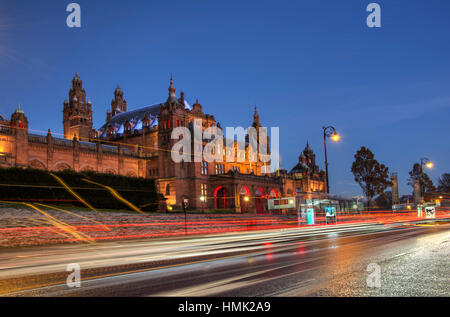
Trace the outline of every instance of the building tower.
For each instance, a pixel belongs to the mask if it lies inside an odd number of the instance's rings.
[[[306,166],[310,173],[315,173],[319,172],[318,168],[316,164],[316,156],[310,146],[308,141],[306,146],[299,157],[299,162],[303,164]]]
[[[11,118],[10,123],[12,131],[15,137],[15,149],[16,163],[16,167],[20,167],[25,168],[28,166],[28,120],[24,112],[21,108],[19,103],[18,107],[12,115]]]
[[[169,94],[166,102],[160,106],[160,113],[158,119],[158,145],[159,143],[158,167],[160,179],[159,184],[160,190],[164,195],[167,200],[167,204],[181,206],[184,197],[191,196],[188,191],[194,189],[183,186],[183,179],[187,177],[192,169],[191,168],[192,163],[183,161],[179,162],[175,162],[172,158],[172,151],[174,144],[179,141],[171,138],[173,129],[180,127],[185,127],[188,125],[186,113],[186,109],[184,103],[184,96],[183,92],[180,99],[177,98],[173,80],[171,75],[170,81],[170,85],[168,89]]]
[[[63,118],[64,138],[72,140],[75,135],[81,141],[87,141],[91,138],[93,124],[92,119],[92,105],[90,101],[86,102],[86,93],[82,86],[82,81],[77,72],[72,81],[72,87],[69,92],[69,100],[64,102]]]
[[[185,108],[177,98],[173,80],[171,75],[170,81],[170,85],[168,89],[169,93],[168,99],[161,107],[158,123],[158,136],[160,148],[160,175],[164,177],[173,177],[175,174],[175,165],[171,157],[171,150],[173,146],[177,141],[171,139],[172,130],[177,127],[184,126],[186,125],[184,116]]]
[[[399,196],[398,180],[398,176],[397,173],[393,173],[391,174],[392,190],[392,205],[396,205],[400,203]]]
[[[256,141],[257,149],[253,149],[257,154],[255,167],[259,170],[257,173],[259,176],[259,173],[265,174],[270,172],[270,155],[269,138],[267,132],[267,128],[262,128],[259,115],[255,104],[252,127],[256,130]],[[247,137],[247,143],[249,140]]]
[[[124,94],[118,83],[116,90],[114,92],[114,100],[112,100],[111,105],[111,113],[112,117],[113,117],[118,114],[123,113],[127,111],[127,103],[125,99],[124,98]]]
[[[257,107],[255,106],[254,110],[253,121],[252,127],[253,127],[257,129],[259,129],[261,127],[259,115],[257,111]]]
[[[422,202],[423,198],[422,196],[421,198],[421,188],[419,179],[415,179],[417,178],[413,179],[413,196],[414,202],[415,204],[419,204]]]

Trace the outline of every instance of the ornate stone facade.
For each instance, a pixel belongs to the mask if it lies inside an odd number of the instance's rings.
[[[253,151],[247,136],[245,144],[244,158],[243,162],[214,161],[209,163],[203,160],[175,163],[171,157],[172,146],[178,141],[171,138],[173,129],[177,127],[185,127],[192,131],[195,120],[199,120],[202,130],[213,127],[220,127],[214,116],[204,113],[202,105],[197,101],[191,106],[186,102],[183,91],[177,98],[172,78],[169,87],[169,95],[166,101],[155,105],[128,111],[123,91],[118,84],[110,108],[107,112],[105,124],[98,130],[93,130],[92,119],[92,103],[86,100],[86,93],[81,79],[77,73],[72,81],[72,87],[69,92],[69,100],[64,102],[63,117],[64,139],[53,137],[50,131],[44,136],[29,133],[27,118],[19,106],[9,121],[0,115],[0,167],[30,167],[47,170],[72,169],[76,171],[84,171],[88,170],[137,177],[153,178],[157,180],[160,193],[166,197],[167,204],[180,207],[185,200],[190,208],[219,209],[230,209],[239,212],[267,212],[267,197],[297,197],[302,199],[314,195],[323,196],[325,189],[325,176],[315,163],[315,156],[308,144],[299,158],[299,164],[289,173],[282,171],[272,174],[266,174],[270,162],[252,162],[251,156],[257,153]],[[258,129],[261,125],[259,115],[255,106],[252,126]],[[257,133],[257,143],[269,144],[268,136]],[[230,148],[224,147],[222,155],[226,155]],[[198,146],[192,138],[191,143],[192,147]],[[234,146],[236,150],[239,144],[235,141]],[[208,142],[202,141],[204,146]]]

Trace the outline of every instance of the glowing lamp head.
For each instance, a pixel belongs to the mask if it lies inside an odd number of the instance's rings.
[[[340,135],[339,135],[336,133],[334,133],[331,137],[332,140],[336,142],[338,142],[340,139]]]
[[[206,200],[205,196],[200,196],[200,201],[203,202]]]
[[[426,165],[427,168],[431,169],[433,167],[433,163],[432,162],[428,162]]]
[[[244,199],[245,202],[248,202],[249,201],[249,197],[247,196],[245,196]]]

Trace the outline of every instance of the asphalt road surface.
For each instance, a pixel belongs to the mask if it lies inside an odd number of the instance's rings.
[[[88,245],[69,245],[10,250],[0,253],[0,294],[6,296],[231,296],[450,296],[450,224],[443,222],[423,224],[399,223],[386,225],[380,224],[361,224],[229,234],[215,236],[178,238],[174,239],[119,242]],[[66,270],[68,263],[78,263],[82,269],[81,288],[69,288],[64,281],[69,274]]]

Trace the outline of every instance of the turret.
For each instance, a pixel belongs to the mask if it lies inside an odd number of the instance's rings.
[[[65,139],[73,139],[74,135],[78,136],[80,140],[85,141],[90,139],[93,125],[92,120],[92,104],[90,101],[86,102],[86,93],[83,87],[83,83],[78,73],[77,72],[72,80],[72,87],[69,92],[69,100],[64,101],[63,119],[64,135]]]
[[[124,98],[124,94],[118,83],[116,90],[114,92],[114,98],[111,103],[111,108],[112,116],[114,116],[118,114],[123,113],[127,111],[127,103],[125,99]]]
[[[24,167],[28,166],[28,122],[27,118],[24,113],[19,104],[18,107],[12,115],[10,123],[12,131],[15,136],[15,153],[16,158],[15,165],[18,167]]]
[[[11,128],[13,128],[15,134],[20,133],[18,132],[28,134],[28,122],[27,118],[24,113],[24,112],[21,108],[20,104],[19,103],[18,107],[12,115],[10,120]]]

